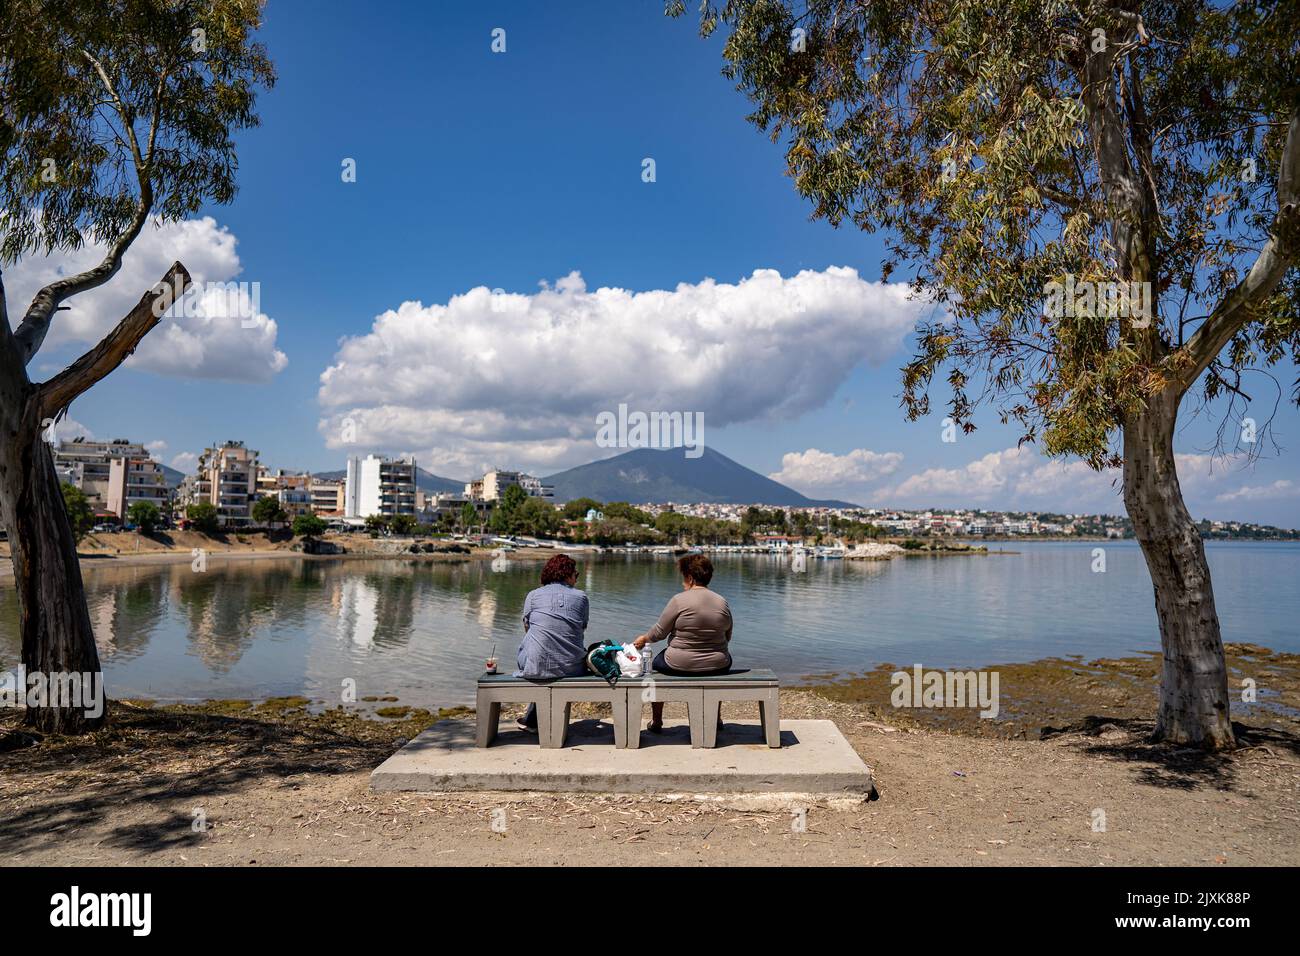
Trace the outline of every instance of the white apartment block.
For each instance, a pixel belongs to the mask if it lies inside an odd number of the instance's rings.
[[[372,454],[363,459],[358,456],[349,457],[347,464],[344,495],[344,516],[350,518],[365,518],[373,516],[416,515],[416,463],[414,458],[400,459],[381,457]]]

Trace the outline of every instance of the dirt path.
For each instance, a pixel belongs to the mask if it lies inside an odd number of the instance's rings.
[[[833,719],[875,772],[880,798],[845,811],[811,806],[802,832],[788,809],[740,809],[721,803],[591,795],[493,794],[456,795],[372,794],[367,773],[395,749],[396,740],[430,721],[424,712],[394,723],[335,712],[311,716],[295,702],[280,702],[223,715],[196,708],[150,709],[119,705],[114,726],[88,742],[51,739],[22,747],[15,713],[0,715],[0,782],[0,862],[7,864],[472,864],[1074,864],[1300,864],[1300,737],[1286,730],[1241,727],[1243,749],[1223,758],[1148,745],[1143,721],[1089,722],[1045,740],[999,740],[891,725],[864,707],[806,691],[783,691],[783,717]]]

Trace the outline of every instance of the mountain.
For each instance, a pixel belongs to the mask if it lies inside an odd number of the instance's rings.
[[[165,479],[165,483],[169,489],[175,489],[180,485],[186,474],[181,471],[166,465],[160,465],[160,469]]]
[[[417,467],[416,484],[419,489],[429,493],[438,493],[451,492],[460,493],[464,491],[465,482],[436,475]],[[346,470],[335,470],[323,472],[313,472],[313,477],[328,480],[341,480],[345,478]]]
[[[764,476],[709,448],[699,458],[686,458],[682,448],[666,449],[643,448],[560,472],[543,480],[554,487],[554,501],[561,502],[587,496],[602,502],[624,501],[636,504],[669,502],[779,505],[789,507],[856,507],[849,502],[811,499],[784,485]]]

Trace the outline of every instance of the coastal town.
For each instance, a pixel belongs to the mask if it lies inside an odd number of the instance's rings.
[[[99,531],[157,527],[242,530],[290,525],[306,515],[321,521],[320,531],[436,534],[477,530],[636,546],[675,543],[787,548],[799,544],[891,538],[1013,539],[1018,538],[1119,539],[1134,537],[1128,516],[958,509],[900,509],[853,507],[781,507],[762,502],[602,502],[586,497],[556,503],[552,485],[523,471],[492,469],[454,491],[423,488],[415,458],[349,455],[341,472],[310,473],[269,467],[244,441],[217,442],[200,453],[194,471],[179,476],[154,458],[144,444],[124,439],[100,441],[76,437],[58,441],[53,448],[56,470],[67,494],[83,497],[90,522]],[[1297,540],[1300,531],[1244,522],[1202,520],[1199,528],[1206,539]]]

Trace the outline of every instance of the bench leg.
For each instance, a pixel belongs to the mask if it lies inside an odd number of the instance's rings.
[[[623,716],[623,721],[625,728],[625,746],[630,749],[640,749],[641,733],[640,723],[643,713],[644,705],[639,688],[628,688],[624,701]]]
[[[717,747],[717,732],[720,715],[721,700],[717,695],[705,690],[703,694],[702,708],[703,734],[703,748],[710,749]]]
[[[553,743],[554,737],[554,710],[549,689],[536,704],[537,710],[539,742],[540,747],[547,749],[562,746],[562,736],[559,744]],[[567,708],[565,708],[565,715],[567,719]]]
[[[705,695],[703,689],[697,693],[693,693],[687,702],[691,744],[692,749],[699,749],[712,746],[706,739],[705,717],[704,713],[705,709],[704,703]]]
[[[614,732],[616,749],[627,749],[630,731],[629,722],[627,716],[629,694],[634,693],[625,687],[615,689],[612,705],[612,721]]]
[[[496,736],[500,718],[501,704],[495,701],[485,702],[480,695],[476,705],[477,723],[476,746],[484,749],[492,744]]]
[[[552,702],[550,720],[550,740],[542,745],[556,749],[563,748],[567,735],[567,731],[571,712],[571,702],[560,704]]]
[[[764,731],[767,744],[769,748],[780,748],[779,703],[779,694],[777,690],[772,690],[767,695],[765,700],[759,700],[759,706],[760,718]]]

